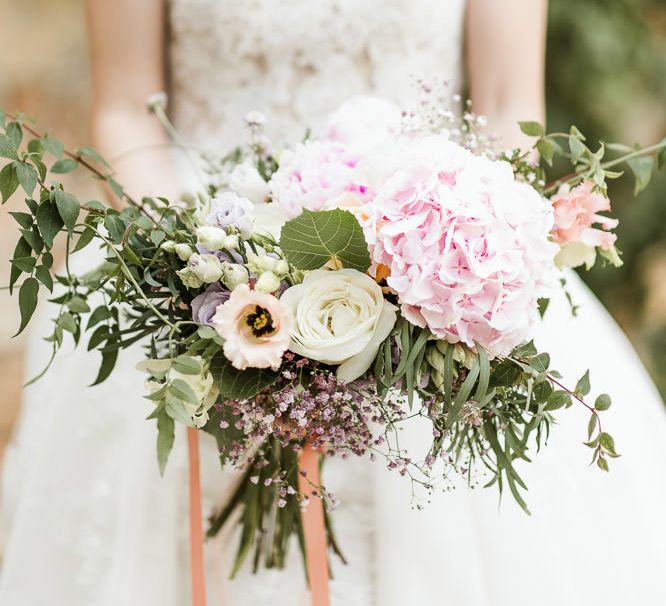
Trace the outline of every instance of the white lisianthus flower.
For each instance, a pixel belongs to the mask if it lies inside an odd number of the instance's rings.
[[[343,269],[335,271],[318,270],[308,273],[302,283],[287,289],[279,300],[292,311],[293,318],[290,351],[327,364],[338,365],[337,376],[340,381],[349,382],[361,376],[371,365],[381,344],[389,334],[396,321],[396,307],[385,300],[381,289],[375,281],[365,274],[353,269]]]
[[[266,203],[269,195],[269,189],[268,185],[254,166],[248,163],[243,163],[235,166],[229,177],[229,187],[241,196],[256,204]]]
[[[188,261],[193,252],[192,248],[187,244],[183,243],[179,243],[174,245],[174,251],[177,255],[182,261]]]
[[[268,271],[261,274],[257,280],[255,285],[255,289],[262,292],[271,293],[275,292],[279,288],[281,280],[271,271]]]
[[[224,248],[224,243],[227,236],[226,231],[218,227],[210,226],[202,226],[196,229],[197,242],[205,248],[212,251]]]
[[[240,284],[246,284],[249,280],[249,276],[247,271],[243,265],[226,262],[222,263],[222,264],[222,273],[221,280],[226,287],[230,290],[234,290],[234,288]]]

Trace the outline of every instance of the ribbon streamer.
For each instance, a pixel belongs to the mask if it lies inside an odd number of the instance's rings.
[[[187,432],[189,471],[189,514],[190,536],[191,580],[192,606],[206,606],[206,595],[204,561],[204,543],[199,454],[199,435],[197,429],[188,426]]]
[[[329,576],[327,552],[327,542],[323,502],[321,498],[312,496],[313,489],[318,489],[321,485],[319,471],[319,454],[307,443],[299,456],[299,467],[303,473],[299,474],[299,488],[301,495],[309,497],[309,503],[302,514],[308,577],[310,586],[312,606],[330,606],[329,581]]]

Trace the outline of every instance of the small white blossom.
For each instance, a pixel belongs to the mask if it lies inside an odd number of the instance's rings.
[[[274,292],[279,288],[280,284],[280,279],[272,272],[268,271],[261,274],[257,281],[255,285],[255,289],[264,292],[270,293]]]
[[[212,251],[222,249],[220,248],[225,248],[224,244],[227,234],[224,230],[218,227],[210,226],[203,226],[198,228],[196,232],[198,243],[202,245],[205,248]]]
[[[230,290],[232,290],[240,284],[246,284],[249,280],[248,273],[244,266],[226,262],[222,264],[222,273],[221,280],[226,287]]]
[[[192,248],[187,244],[183,243],[179,243],[174,246],[174,250],[178,257],[183,261],[188,261],[191,256],[192,256],[193,252]]]
[[[238,248],[239,244],[239,239],[238,235],[232,234],[225,237],[222,244],[222,248],[229,250],[234,250]]]
[[[176,244],[173,240],[165,240],[160,246],[160,248],[166,252],[170,253],[174,252]]]
[[[212,283],[217,281],[221,278],[223,271],[222,264],[218,258],[212,254],[205,254],[193,253],[188,261],[188,267],[192,272],[196,276],[204,283]]]

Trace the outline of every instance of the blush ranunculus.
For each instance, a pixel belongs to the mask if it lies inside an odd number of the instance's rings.
[[[403,314],[410,322],[430,329],[438,337],[472,346],[477,342],[494,355],[506,354],[529,338],[532,326],[539,318],[537,300],[549,292],[554,270],[553,258],[558,247],[548,239],[554,222],[551,205],[530,186],[516,181],[509,164],[477,156],[441,136],[430,136],[417,139],[405,139],[395,146],[372,155],[364,163],[371,191],[377,194],[365,205],[372,218],[364,225],[374,264],[388,274],[387,284],[399,297]]]
[[[226,302],[218,306],[212,321],[213,326],[224,341],[223,351],[226,358],[230,360],[234,367],[240,370],[248,368],[271,368],[278,371],[282,361],[282,357],[289,344],[292,321],[290,311],[273,295],[249,289],[248,284],[240,284],[234,288]]]

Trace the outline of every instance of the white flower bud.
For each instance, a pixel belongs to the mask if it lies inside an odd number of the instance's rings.
[[[226,263],[222,263],[222,275],[221,280],[226,287],[230,290],[232,290],[238,285],[247,283],[249,279],[248,272],[242,265],[225,262]]]
[[[203,285],[203,281],[195,274],[190,266],[186,266],[186,267],[176,272],[179,277],[184,285],[189,288],[197,289]]]
[[[188,261],[188,266],[194,275],[198,277],[203,283],[212,283],[217,281],[221,278],[223,271],[221,262],[214,254],[203,254],[193,253]]]
[[[273,273],[268,271],[261,274],[257,280],[255,286],[255,290],[268,293],[273,293],[279,288],[280,284],[280,279]]]
[[[165,240],[160,246],[161,249],[168,253],[170,253],[174,252],[176,244],[173,240]]]
[[[274,266],[273,271],[277,276],[283,277],[289,273],[289,265],[284,259],[280,259],[276,261]]]
[[[238,248],[239,243],[239,239],[238,235],[233,234],[225,237],[223,243],[222,248],[229,250],[234,250]]]
[[[184,243],[179,243],[174,246],[174,250],[178,257],[183,261],[188,261],[192,255],[193,251],[189,245]]]
[[[210,226],[203,226],[196,229],[197,240],[203,247],[211,251],[220,249],[224,247],[224,242],[227,237],[226,231],[218,227]]]
[[[273,271],[277,260],[273,257],[268,256],[264,253],[257,254],[249,252],[247,266],[254,273],[260,274],[267,271]]]

